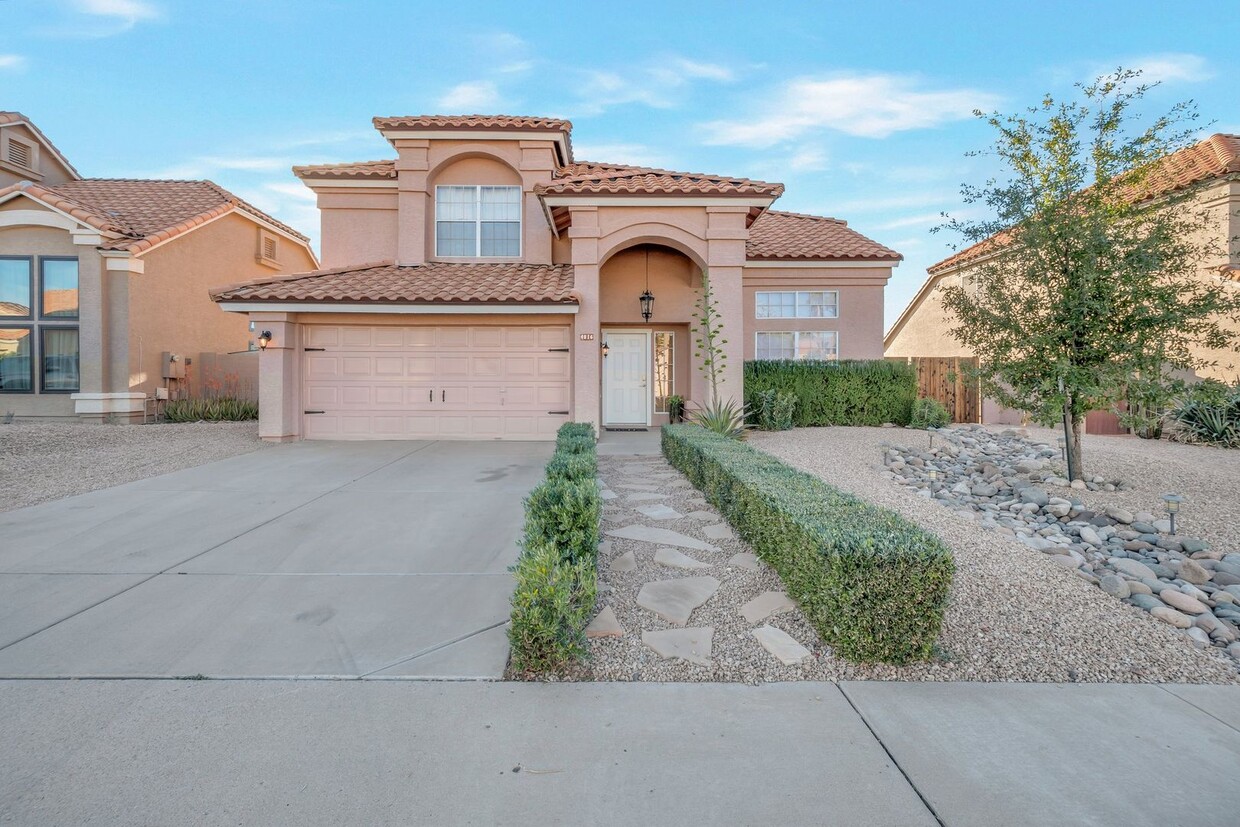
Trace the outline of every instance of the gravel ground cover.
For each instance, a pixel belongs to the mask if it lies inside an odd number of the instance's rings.
[[[19,421],[0,426],[0,512],[6,511],[138,480],[261,449],[269,444],[258,439],[256,422],[128,425],[107,425],[84,423],[39,423]]]

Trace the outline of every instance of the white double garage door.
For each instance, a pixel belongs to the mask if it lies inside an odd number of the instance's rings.
[[[306,439],[473,439],[548,440],[567,419],[570,407],[569,326],[467,325],[412,326],[378,325],[311,325],[304,328],[302,378],[304,407],[303,434]]]

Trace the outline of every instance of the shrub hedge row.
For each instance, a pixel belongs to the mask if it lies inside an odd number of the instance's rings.
[[[917,396],[916,369],[906,363],[883,360],[808,361],[803,360],[763,360],[745,362],[744,381],[746,401],[752,411],[761,410],[760,395],[769,390],[793,395],[797,399],[793,412],[795,426],[864,425],[881,425],[888,422],[906,426],[910,420],[913,403]]]
[[[840,655],[854,661],[877,661],[899,664],[930,657],[938,636],[954,572],[952,552],[937,539],[892,511],[872,506],[741,442],[721,437],[691,425],[671,425],[662,429],[663,454],[723,513],[734,528],[779,573],[789,593],[822,637]]]
[[[199,398],[168,401],[163,410],[164,420],[174,423],[197,422],[244,421],[257,420],[259,414],[258,403],[254,401],[228,397],[218,398]]]
[[[597,460],[593,425],[586,423],[566,423],[557,433],[557,448],[546,468],[547,478],[525,499],[525,522],[521,554],[512,570],[516,578],[509,634],[513,670],[520,673],[542,673],[559,671],[588,652],[584,631],[594,610],[597,580],[597,556],[601,502],[596,482]]]

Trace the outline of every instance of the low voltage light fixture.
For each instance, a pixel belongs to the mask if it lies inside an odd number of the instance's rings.
[[[263,330],[258,338],[258,345],[261,350],[266,350],[272,339],[272,334],[270,330]]]
[[[601,344],[601,352],[603,357],[606,358],[609,353],[609,346],[608,341],[604,339]]]
[[[1164,501],[1166,510],[1169,516],[1171,532],[1172,535],[1176,534],[1176,516],[1179,511],[1180,505],[1184,500],[1183,496],[1173,493],[1165,493],[1161,496]]]

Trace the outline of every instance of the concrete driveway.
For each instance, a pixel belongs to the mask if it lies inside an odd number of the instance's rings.
[[[512,584],[507,568],[516,558],[524,495],[540,480],[550,444],[447,442],[304,442],[282,446],[0,515],[0,677],[499,677],[508,655],[504,628]]]

